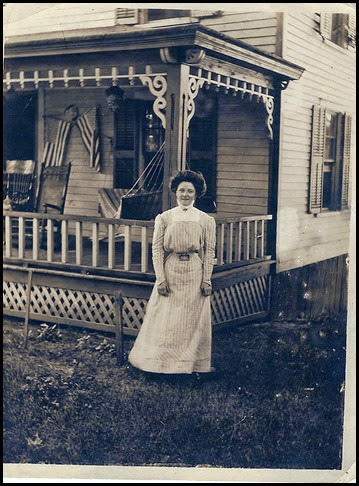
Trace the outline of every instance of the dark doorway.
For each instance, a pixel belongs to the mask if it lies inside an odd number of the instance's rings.
[[[4,95],[3,132],[3,147],[4,145],[3,161],[19,159],[20,160],[35,160],[36,142],[36,123],[37,97],[36,93],[19,93],[11,90]]]

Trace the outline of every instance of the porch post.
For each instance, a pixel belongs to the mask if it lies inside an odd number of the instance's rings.
[[[186,125],[188,98],[189,66],[181,64],[169,64],[167,67],[167,72],[166,115],[165,147],[164,164],[163,202],[162,209],[164,211],[175,205],[175,197],[168,188],[169,178],[179,170],[184,170],[186,166],[187,136],[186,129]]]

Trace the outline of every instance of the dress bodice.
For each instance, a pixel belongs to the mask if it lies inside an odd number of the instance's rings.
[[[184,212],[181,207],[176,207],[157,216],[155,222],[155,228],[153,240],[153,261],[157,279],[160,281],[164,279],[164,251],[175,253],[197,252],[202,251],[203,255],[203,275],[204,281],[210,281],[212,271],[214,262],[215,244],[215,233],[216,228],[214,218],[199,210],[193,207]]]

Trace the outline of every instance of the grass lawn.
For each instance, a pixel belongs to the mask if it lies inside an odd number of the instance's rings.
[[[32,325],[27,350],[22,349],[23,323],[18,320],[4,320],[4,463],[21,463],[113,465],[147,465],[186,466],[208,465],[220,467],[340,469],[344,397],[345,341],[345,318],[310,322],[302,320],[251,324],[230,330],[215,332],[213,339],[213,364],[219,372],[213,377],[199,380],[194,376],[169,376],[145,374],[131,367],[127,362],[122,366],[116,366],[113,337],[65,326],[60,327]],[[126,356],[133,345],[133,338],[125,338]]]

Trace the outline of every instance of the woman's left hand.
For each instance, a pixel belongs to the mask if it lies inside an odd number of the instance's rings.
[[[212,289],[211,285],[205,282],[202,282],[201,287],[201,291],[202,295],[206,297],[211,295],[212,291]]]

